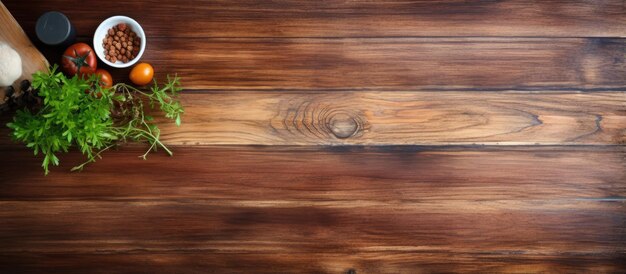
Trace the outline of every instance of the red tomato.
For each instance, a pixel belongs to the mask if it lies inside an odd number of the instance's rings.
[[[100,79],[99,79],[101,87],[105,88],[109,88],[112,87],[113,83],[113,81],[112,77],[110,73],[104,69],[97,69],[94,73],[100,76]]]
[[[70,76],[79,75],[79,76],[88,75],[96,71],[97,65],[97,59],[95,54],[92,48],[88,45],[84,43],[76,43],[67,48],[64,53],[61,62],[62,68],[64,72]]]
[[[112,87],[113,82],[111,74],[106,70],[104,69],[98,69],[92,74],[95,74],[99,76],[99,80],[98,78],[99,83],[102,88],[108,88]],[[85,90],[86,95],[87,94],[92,93],[93,86],[92,85],[92,89]],[[99,92],[94,95],[97,98],[101,98],[102,94]]]

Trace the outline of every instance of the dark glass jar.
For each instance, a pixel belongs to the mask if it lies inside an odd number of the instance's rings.
[[[56,11],[51,11],[45,13],[39,17],[36,23],[36,35],[40,41],[47,45],[54,46],[68,46],[74,43],[76,38],[76,32],[74,27],[69,20],[63,13]]]

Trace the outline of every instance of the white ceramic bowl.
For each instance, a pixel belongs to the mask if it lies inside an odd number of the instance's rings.
[[[136,21],[131,18],[124,16],[114,16],[105,20],[99,25],[94,34],[93,41],[93,48],[96,54],[101,61],[106,64],[112,67],[118,68],[122,68],[129,67],[137,63],[143,54],[145,50],[146,46],[146,37],[144,32],[142,28]],[[104,49],[102,43],[109,29],[120,23],[124,23],[131,28],[141,40],[140,43],[140,49],[136,57],[132,61],[125,63],[117,61],[113,63],[105,59]]]

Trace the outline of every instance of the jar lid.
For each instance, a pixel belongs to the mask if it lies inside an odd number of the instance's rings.
[[[63,13],[55,11],[51,11],[45,13],[39,17],[36,23],[36,34],[39,39],[44,43],[50,45],[58,45],[62,43],[70,37],[71,31],[71,24],[69,20]]]

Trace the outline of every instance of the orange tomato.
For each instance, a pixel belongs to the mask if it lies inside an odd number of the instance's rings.
[[[139,63],[132,69],[129,76],[131,81],[136,85],[141,86],[147,85],[148,84],[152,81],[154,74],[154,70],[152,66],[150,64],[146,63]]]

